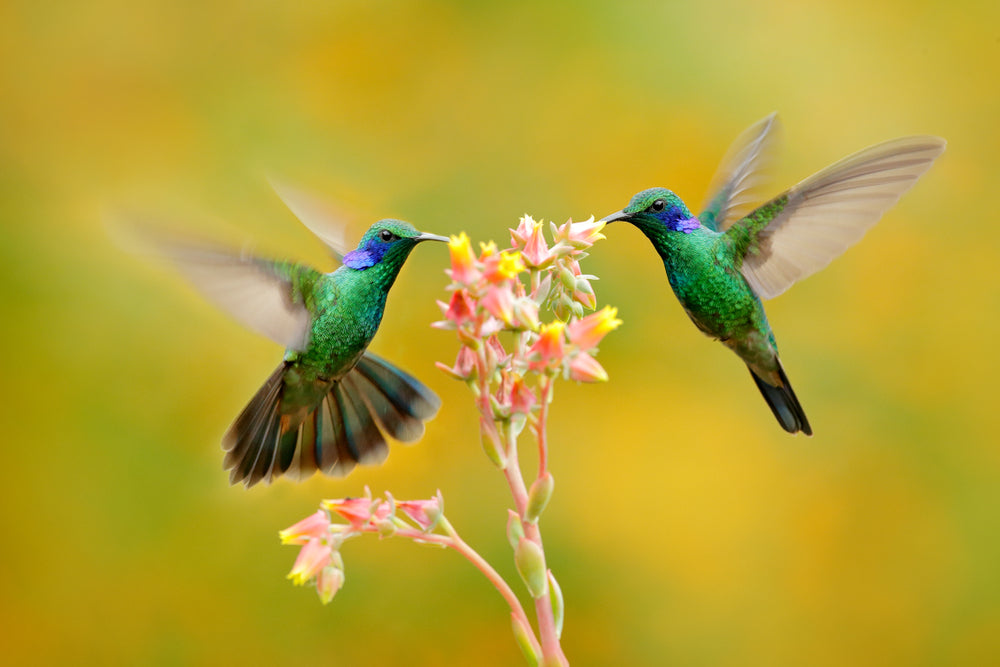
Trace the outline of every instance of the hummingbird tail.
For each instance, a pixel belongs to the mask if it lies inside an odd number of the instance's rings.
[[[318,470],[330,476],[344,476],[358,464],[379,464],[388,456],[388,445],[383,433],[401,442],[414,442],[423,435],[425,421],[433,417],[440,406],[440,399],[418,380],[377,356],[365,353],[355,367],[325,392],[314,408],[302,414],[282,412],[284,377],[290,364],[280,365],[252,399],[224,436],[225,468],[231,470],[230,484],[242,482],[249,487],[262,480],[268,483],[284,474],[301,481]]]
[[[775,358],[779,378],[781,385],[777,386],[772,385],[763,379],[749,366],[747,366],[757,386],[783,429],[790,433],[796,433],[800,431],[807,435],[812,435],[811,427],[805,414],[791,386],[779,360]]]

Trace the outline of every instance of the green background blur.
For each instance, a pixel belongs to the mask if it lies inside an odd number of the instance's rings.
[[[351,208],[362,228],[379,217],[400,216],[428,231],[500,240],[523,212],[554,221],[608,214],[645,186],[668,185],[697,208],[720,156],[740,130],[777,109],[786,127],[773,192],[868,144],[910,133],[937,133],[950,141],[944,157],[854,250],[768,306],[786,367],[818,435],[791,438],[778,427],[740,362],[697,332],[676,304],[654,253],[634,228],[613,227],[583,268],[600,276],[598,302],[616,305],[625,324],[601,346],[609,384],[559,387],[552,416],[552,464],[558,488],[543,521],[549,559],[568,601],[564,646],[574,664],[971,665],[1000,662],[1000,411],[997,407],[1000,230],[995,206],[1000,148],[1000,6],[995,2],[501,2],[7,2],[0,3],[0,262],[4,481],[0,488],[0,632],[6,660],[16,663],[220,664],[224,663],[519,664],[504,603],[458,555],[401,541],[355,540],[346,547],[347,585],[328,608],[284,579],[296,552],[278,544],[276,531],[312,511],[320,498],[390,490],[401,499],[444,492],[451,521],[505,574],[516,579],[504,534],[506,487],[481,453],[469,395],[432,366],[457,351],[451,335],[429,329],[445,284],[446,249],[421,246],[404,269],[373,348],[421,377],[442,396],[445,406],[417,447],[395,446],[385,467],[357,470],[346,479],[231,489],[221,468],[220,435],[281,357],[277,346],[239,327],[196,295],[174,271],[121,252],[103,231],[102,212],[122,208],[148,213],[209,237],[331,267],[324,250],[281,204],[262,176],[268,169]]]

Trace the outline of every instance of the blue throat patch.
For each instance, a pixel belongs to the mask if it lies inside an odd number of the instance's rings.
[[[701,226],[700,220],[693,216],[692,218],[676,219],[667,224],[669,228],[675,231],[680,231],[686,234],[690,234]]]
[[[363,247],[360,247],[346,254],[343,259],[343,264],[348,267],[357,270],[362,270],[373,266],[381,261],[389,248],[388,244],[373,238],[368,240]]]

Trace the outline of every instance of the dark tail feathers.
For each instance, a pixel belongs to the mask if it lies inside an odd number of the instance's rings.
[[[748,367],[755,382],[781,426],[788,432],[793,434],[800,431],[807,435],[812,435],[811,427],[805,414],[789,382],[780,362],[776,359],[781,386],[773,386],[758,376],[753,369]]]
[[[433,417],[440,406],[440,399],[418,380],[377,356],[366,353],[352,370],[332,386],[315,406],[303,415],[281,410],[287,364],[280,365],[253,397],[225,434],[222,445],[226,453],[224,467],[231,471],[230,484],[242,482],[249,487],[262,480],[268,483],[282,475],[304,479],[318,470],[330,476],[344,476],[358,464],[379,464],[388,456],[388,446],[383,433],[401,442],[414,442],[422,436],[425,422]]]

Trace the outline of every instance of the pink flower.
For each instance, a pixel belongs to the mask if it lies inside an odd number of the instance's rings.
[[[468,293],[465,289],[459,289],[454,292],[450,301],[444,314],[447,319],[460,326],[475,319],[475,303]]]
[[[532,331],[536,331],[540,325],[538,304],[528,297],[521,297],[516,300],[514,304],[514,314],[520,328]]]
[[[579,320],[570,323],[567,327],[567,335],[571,343],[583,350],[590,350],[597,346],[606,334],[619,326],[623,321],[616,319],[617,309],[607,306],[601,310]]]
[[[554,234],[554,240],[565,242],[579,250],[587,248],[597,241],[606,238],[601,232],[606,223],[599,221],[595,221],[592,216],[589,220],[573,223],[571,219],[557,228]]]
[[[396,501],[396,508],[402,512],[425,532],[430,531],[436,525],[442,514],[442,503],[440,497],[440,491],[436,497],[426,500]]]
[[[518,248],[524,247],[530,237],[538,225],[531,216],[525,215],[520,220],[517,228],[510,230],[512,245]]]
[[[510,289],[502,286],[493,286],[479,302],[490,314],[500,320],[507,326],[513,326],[515,313],[514,308],[514,295]]]
[[[569,365],[569,375],[570,379],[581,382],[590,382],[607,381],[608,377],[607,373],[599,363],[591,356],[585,352],[580,352],[574,356]]]
[[[328,565],[322,569],[316,578],[316,582],[317,592],[320,598],[321,602],[325,605],[329,603],[344,584],[345,577],[342,569],[333,565]]]
[[[528,414],[537,402],[537,398],[534,391],[527,387],[522,377],[518,376],[512,380],[510,391],[510,409],[512,413],[517,413]]]
[[[463,232],[458,236],[451,236],[449,243],[451,262],[451,268],[448,273],[450,277],[454,282],[464,285],[474,284],[479,278],[481,274],[476,265],[476,259],[471,247],[470,238]]]
[[[379,502],[373,502],[370,496],[355,498],[348,498],[322,501],[323,507],[336,513],[349,522],[353,530],[362,530],[366,524],[386,518],[392,509],[385,503]]]
[[[485,255],[486,248],[484,248],[483,263],[484,263],[483,274],[488,281],[495,284],[514,280],[518,274],[526,269],[520,253],[516,251],[504,251],[498,254]],[[494,251],[496,246],[491,244]]]
[[[330,564],[333,550],[331,545],[317,538],[310,538],[301,549],[292,569],[287,576],[296,585],[303,585],[318,574],[325,567]]]
[[[318,510],[315,513],[303,519],[286,529],[278,532],[282,544],[306,544],[310,538],[325,538],[329,533],[331,522],[328,514],[322,510]]]
[[[530,216],[524,216],[517,230],[512,230],[511,234],[514,244],[521,247],[520,255],[526,265],[535,268],[542,268],[551,262],[554,257],[549,248],[543,234],[543,227],[540,223],[536,223]]]
[[[459,350],[455,363],[453,367],[449,367],[440,362],[436,362],[436,366],[440,369],[458,379],[462,380],[466,380],[472,377],[475,367],[476,356],[472,349],[463,345]]]
[[[562,361],[565,352],[563,338],[563,332],[566,325],[562,322],[558,321],[541,325],[538,339],[528,352],[529,366],[534,370],[542,370],[558,366]]]
[[[535,232],[529,239],[527,244],[521,254],[527,265],[537,268],[541,268],[548,264],[551,260],[552,256],[545,240],[541,232],[541,228],[537,227]]]

